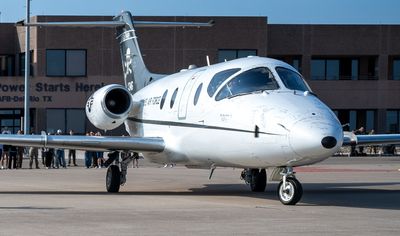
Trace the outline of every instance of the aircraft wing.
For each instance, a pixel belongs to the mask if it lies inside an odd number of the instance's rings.
[[[395,144],[400,144],[400,134],[387,134],[367,135],[356,135],[351,132],[344,132],[344,135],[343,146],[358,145],[374,145]]]
[[[163,139],[158,137],[124,137],[104,136],[100,136],[56,135],[22,135],[0,134],[0,144],[12,145],[15,146],[55,148],[59,148],[83,150],[104,151],[130,150],[134,150],[138,152],[163,152],[165,145]]]

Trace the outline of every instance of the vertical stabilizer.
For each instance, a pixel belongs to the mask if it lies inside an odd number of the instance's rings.
[[[125,22],[124,26],[117,27],[117,39],[120,44],[121,60],[123,68],[124,75],[125,85],[129,91],[133,94],[139,90],[147,85],[151,79],[151,75],[147,69],[144,63],[137,40],[131,14],[128,12],[124,12],[114,18],[114,21],[118,21]]]

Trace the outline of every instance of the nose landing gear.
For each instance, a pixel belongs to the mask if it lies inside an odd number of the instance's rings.
[[[282,204],[287,205],[294,205],[301,199],[303,192],[302,186],[295,176],[292,167],[286,167],[280,174],[282,175],[282,179],[279,184],[278,187],[278,197]]]

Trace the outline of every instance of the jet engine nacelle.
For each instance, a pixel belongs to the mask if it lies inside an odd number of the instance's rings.
[[[116,84],[112,84],[103,87],[98,90],[91,96],[89,98],[86,105],[86,114],[90,122],[96,127],[100,129],[106,130],[110,130],[116,128],[122,124],[127,118],[132,106],[132,98],[130,93],[124,86]]]

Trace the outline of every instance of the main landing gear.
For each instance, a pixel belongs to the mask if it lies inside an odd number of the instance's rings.
[[[264,192],[266,187],[267,180],[266,171],[265,169],[246,169],[242,171],[241,175],[241,179],[245,180],[246,183],[250,185],[250,187],[251,191],[256,192]]]
[[[120,187],[126,183],[126,179],[127,171],[129,163],[133,161],[134,158],[133,155],[127,155],[120,163],[119,160],[119,152],[116,151],[109,154],[108,155],[109,159],[104,163],[107,166],[109,166],[107,171],[106,180],[106,188],[108,192],[110,192],[114,193],[119,191]]]
[[[272,180],[280,180],[277,191],[279,199],[283,205],[294,205],[299,202],[303,194],[303,190],[300,182],[296,179],[295,174],[292,167],[287,167],[283,168],[278,168],[273,172],[272,176]],[[246,183],[250,185],[251,191],[256,192],[264,192],[266,187],[267,179],[266,173],[265,169],[244,169],[241,174],[241,179],[245,180]]]

